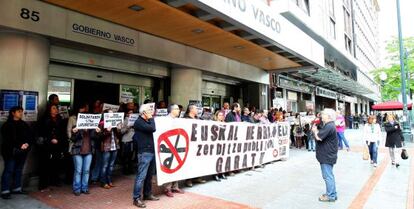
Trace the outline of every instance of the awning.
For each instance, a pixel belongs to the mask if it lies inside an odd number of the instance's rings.
[[[379,110],[383,111],[388,110],[402,110],[403,108],[403,103],[396,101],[389,101],[387,102],[380,103],[378,104],[372,105],[372,109],[375,110]],[[412,108],[412,103],[408,104],[407,103],[407,108],[410,109]]]

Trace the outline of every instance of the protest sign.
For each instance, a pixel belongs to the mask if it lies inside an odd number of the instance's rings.
[[[131,114],[128,118],[128,124],[126,125],[130,126],[134,126],[135,121],[138,119],[139,115],[140,114]]]
[[[116,127],[120,124],[123,124],[124,117],[124,113],[104,113],[104,128],[112,128]]]
[[[118,112],[120,106],[119,105],[115,105],[104,103],[103,106],[103,110],[111,110],[113,112]]]
[[[100,120],[101,120],[101,114],[87,114],[79,113],[77,119],[76,129],[93,129],[98,128]]]
[[[168,114],[168,110],[166,109],[157,109],[156,112],[156,114],[154,115],[159,116],[167,116]]]
[[[154,140],[156,159],[157,176],[158,186],[164,183],[227,172],[244,169],[281,159],[287,159],[289,155],[289,141],[290,127],[288,123],[259,124],[241,123],[243,122],[227,123],[189,119],[162,118],[155,118],[157,130],[154,134]]]
[[[147,110],[153,113],[155,109],[155,103],[148,103],[146,104],[142,104],[140,108],[149,109]]]

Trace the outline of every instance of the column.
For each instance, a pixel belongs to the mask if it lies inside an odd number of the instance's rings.
[[[197,100],[201,101],[202,97],[201,93],[202,81],[202,73],[200,70],[192,69],[171,69],[171,97],[169,103],[174,103],[182,105],[186,108],[190,100]]]

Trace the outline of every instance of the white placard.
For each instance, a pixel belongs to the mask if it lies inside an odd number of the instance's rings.
[[[156,110],[156,114],[154,115],[159,116],[167,116],[168,114],[168,109],[164,108],[166,109],[158,109]]]
[[[120,124],[123,124],[124,118],[124,113],[119,113],[120,112],[116,113],[104,113],[104,128],[112,128],[116,127]]]
[[[116,105],[104,103],[103,106],[103,110],[111,110],[113,112],[118,112],[120,106],[118,105]]]
[[[144,104],[140,105],[143,106],[140,108],[148,109],[148,111],[153,112],[154,112],[155,108],[155,103],[146,103],[148,104]]]
[[[155,118],[156,128],[154,135],[154,141],[156,158],[157,178],[158,185],[170,182],[210,175],[248,168],[272,161],[288,158],[289,154],[289,141],[290,127],[288,123],[277,123],[262,125],[238,122],[230,123],[223,123],[212,121],[208,121],[188,119],[175,119],[162,117],[160,118]]]
[[[135,121],[138,119],[139,115],[140,114],[131,114],[128,118],[128,124],[127,124],[129,127],[134,126]]]
[[[79,113],[77,119],[76,129],[94,129],[99,127],[99,125],[101,118],[101,114],[87,114]]]

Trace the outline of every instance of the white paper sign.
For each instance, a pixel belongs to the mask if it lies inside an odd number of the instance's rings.
[[[101,114],[87,114],[79,113],[77,119],[76,129],[93,129],[98,128],[101,118]]]
[[[118,112],[120,106],[119,105],[115,105],[104,103],[103,108],[103,110],[111,110],[113,112]]]
[[[168,109],[157,109],[156,112],[156,114],[154,115],[159,116],[167,116],[168,114]]]
[[[259,124],[254,124],[238,122],[232,123],[223,123],[212,121],[208,121],[188,119],[174,119],[162,117],[155,119],[157,130],[154,134],[154,139],[158,185],[170,182],[217,174],[248,168],[277,160],[289,158],[289,141],[290,127],[288,123]]]
[[[134,126],[135,121],[138,119],[139,115],[140,114],[131,114],[128,119],[128,124],[127,124],[129,127]]]
[[[142,108],[147,109],[152,112],[154,112],[155,108],[155,103],[149,103],[145,104],[142,104]]]
[[[124,113],[104,113],[104,128],[113,128],[118,126],[118,124],[123,124],[124,118]]]

